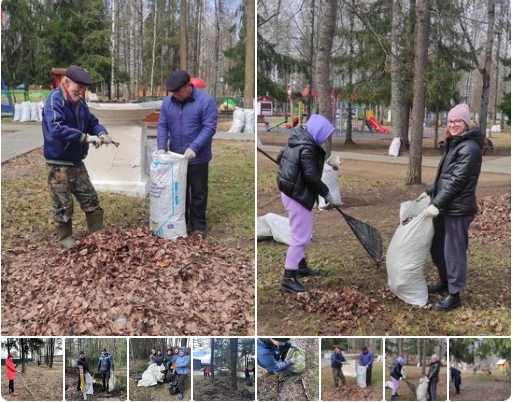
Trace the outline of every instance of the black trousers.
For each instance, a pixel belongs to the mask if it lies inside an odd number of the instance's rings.
[[[14,392],[14,380],[9,380],[9,390],[11,390],[11,392]]]
[[[107,390],[108,392],[108,385],[110,378],[110,370],[106,371],[102,371],[101,373],[103,388]]]
[[[188,167],[187,176],[186,207],[186,223],[192,230],[205,231],[207,227],[206,216],[208,193],[208,183],[209,163],[207,162],[195,164],[189,163]]]
[[[366,372],[366,386],[370,387],[371,386],[372,374],[372,367],[367,367]]]
[[[183,387],[183,383],[185,380],[187,376],[187,374],[178,374],[178,380],[177,378],[178,383],[178,387],[179,391],[183,393],[184,391]]]

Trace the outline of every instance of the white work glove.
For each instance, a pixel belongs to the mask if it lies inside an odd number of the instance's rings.
[[[102,143],[101,139],[97,136],[86,134],[86,138],[85,139],[87,143],[90,143],[94,145],[96,149],[100,147]]]
[[[425,209],[425,213],[426,217],[435,217],[439,214],[439,210],[438,208],[431,204]]]
[[[97,137],[99,137],[102,143],[107,145],[112,143],[112,137],[105,133],[103,134],[101,134]]]
[[[188,148],[187,148],[184,154],[185,157],[190,160],[195,158],[196,156],[195,152],[192,149]]]
[[[293,357],[289,359],[289,360],[292,366],[293,365],[294,365],[296,361],[297,360]]]
[[[160,149],[155,153],[160,154],[165,154],[166,152],[166,150]]]
[[[424,192],[415,200],[418,202],[427,197],[428,197],[428,194],[425,192]]]

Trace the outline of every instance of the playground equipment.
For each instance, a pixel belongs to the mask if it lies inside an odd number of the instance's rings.
[[[389,130],[385,128],[381,125],[375,120],[373,111],[367,109],[366,114],[366,119],[369,124],[379,133],[385,134],[389,134],[390,132]],[[368,129],[372,132],[370,128]]]
[[[11,96],[8,90],[2,76],[1,81],[1,92],[2,102],[1,107],[2,117],[10,117],[14,116],[14,107]]]

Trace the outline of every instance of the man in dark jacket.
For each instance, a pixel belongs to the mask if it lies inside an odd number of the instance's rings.
[[[212,139],[216,131],[217,123],[217,106],[214,99],[206,93],[194,87],[187,72],[179,69],[172,74],[167,83],[167,90],[173,93],[163,100],[157,130],[157,139],[158,153],[164,153],[168,150],[185,156],[188,160],[186,202],[186,222],[190,231],[204,237],[207,229],[206,213],[208,194],[208,178],[209,162],[212,158]]]
[[[90,112],[86,102],[80,95],[85,89],[93,83],[88,73],[79,66],[73,65],[66,70],[65,76],[60,86],[49,94],[46,100],[42,116],[42,127],[44,139],[43,151],[47,168],[49,189],[52,201],[53,216],[59,243],[68,249],[75,245],[72,228],[73,208],[73,197],[74,195],[85,214],[89,234],[103,228],[103,210],[100,206],[99,200],[83,161],[88,153],[90,143],[97,148],[103,144],[111,144],[112,140],[107,131]]]
[[[284,291],[294,293],[303,292],[307,290],[298,280],[298,276],[316,275],[320,272],[311,269],[307,266],[305,257],[307,248],[313,231],[313,207],[319,195],[323,197],[330,206],[334,202],[328,188],[321,180],[325,156],[325,152],[321,146],[329,137],[335,129],[329,121],[321,115],[313,114],[306,124],[306,130],[300,127],[295,128],[292,132],[285,147],[280,152],[277,158],[279,165],[277,180],[283,204],[288,213],[291,232],[290,244],[286,256],[284,277],[279,288]]]
[[[429,383],[428,393],[431,401],[436,400],[436,389],[438,381],[439,381],[440,363],[436,354],[431,356],[431,362],[429,372],[427,376]]]
[[[445,298],[435,304],[435,310],[448,311],[460,306],[460,293],[465,287],[467,276],[467,263],[468,231],[477,211],[476,188],[480,174],[482,161],[483,135],[478,127],[470,129],[470,115],[468,105],[461,104],[454,107],[448,114],[448,125],[446,131],[446,143],[445,152],[439,164],[435,180],[418,199],[430,196],[432,201],[425,211],[426,216],[433,217],[434,233],[431,249],[431,255],[434,263],[438,270],[439,282],[427,288],[430,294],[449,292]]]
[[[343,349],[341,345],[335,345],[334,350],[331,355],[331,365],[334,381],[334,387],[338,389],[339,379],[341,380],[343,386],[346,385],[346,380],[342,370],[342,364],[349,364],[346,359],[343,355]]]
[[[105,348],[101,348],[101,355],[98,361],[98,369],[101,373],[102,381],[103,386],[102,391],[110,392],[108,388],[110,377],[110,371],[114,372],[114,364],[112,356],[108,354]]]
[[[399,381],[402,377],[402,365],[404,361],[403,358],[399,356],[396,360],[394,360],[390,368],[390,375],[393,385],[392,391],[391,394],[391,399],[392,401],[396,401],[398,396],[397,392],[399,387]]]
[[[273,374],[277,373],[283,375],[288,375],[292,374],[292,366],[295,362],[295,357],[287,360],[286,358],[289,348],[298,349],[297,345],[291,343],[289,338],[259,338],[257,342],[257,364],[267,370],[269,374]]]
[[[83,350],[79,352],[79,357],[76,362],[76,370],[78,377],[77,389],[78,391],[82,391],[81,386],[80,375],[80,371],[79,367],[81,366],[83,367],[83,371],[84,377],[87,371],[88,373],[92,375],[91,371],[89,370],[89,366],[84,354]]]
[[[450,369],[451,379],[454,383],[456,391],[456,394],[459,394],[460,392],[461,378],[461,371],[455,368],[456,367],[451,367]]]

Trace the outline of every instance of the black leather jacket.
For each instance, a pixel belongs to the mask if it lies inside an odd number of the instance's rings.
[[[390,376],[397,380],[399,380],[402,376],[401,372],[402,368],[402,365],[396,360],[394,360],[390,368]]]
[[[440,381],[439,380],[440,362],[441,361],[436,361],[431,363],[428,375],[428,378],[431,383]]]
[[[279,190],[311,211],[317,199],[318,195],[325,197],[329,191],[328,187],[322,182],[321,178],[324,164],[325,152],[314,140],[310,134],[304,129],[299,127],[294,129],[289,138],[288,143],[280,152],[277,157],[279,165],[277,180]]]
[[[431,203],[439,209],[441,214],[456,216],[475,215],[477,211],[476,188],[481,169],[482,159],[482,149],[484,141],[483,136],[479,128],[473,128],[459,136],[453,137],[448,143],[444,154],[439,164],[435,182],[426,189],[426,193],[431,197]]]

